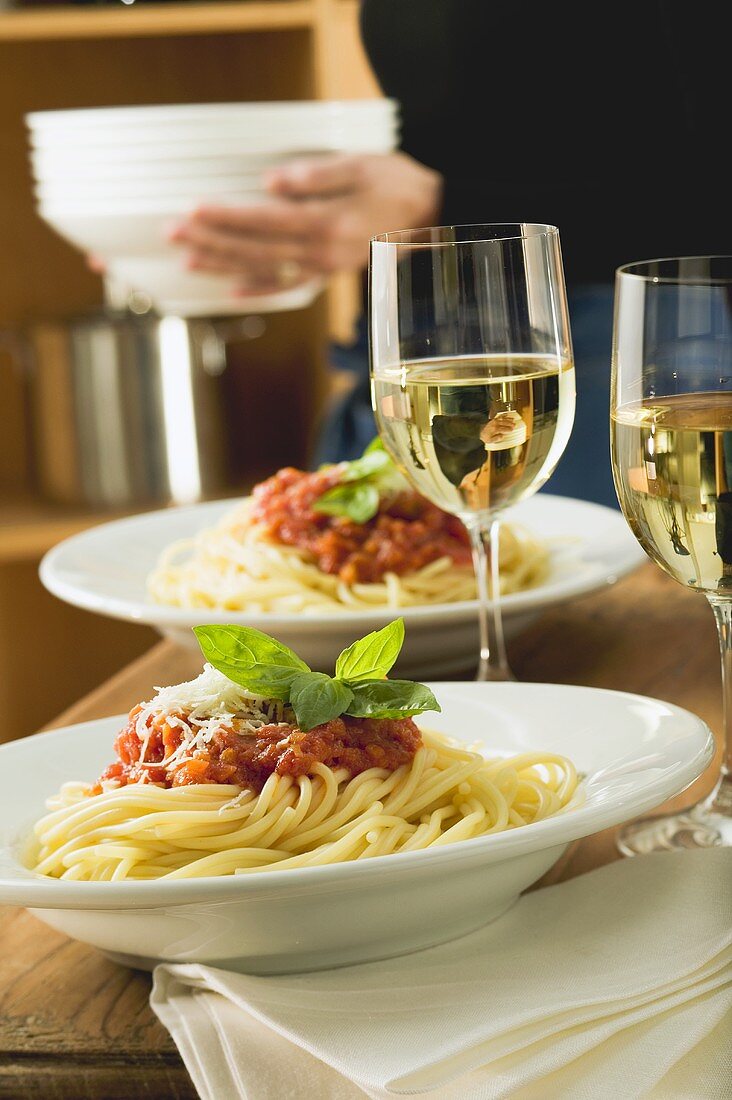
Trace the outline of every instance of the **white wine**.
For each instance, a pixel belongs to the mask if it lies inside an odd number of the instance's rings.
[[[407,361],[390,370],[381,370],[372,379],[372,395],[376,418],[383,443],[410,482],[424,496],[448,512],[460,515],[501,510],[541,487],[553,471],[567,443],[573,425],[575,398],[573,363],[556,357],[533,355],[495,355]]]
[[[622,509],[632,531],[648,555],[681,584],[710,593],[732,592],[732,393],[711,392],[658,397],[619,407],[612,415],[612,458],[615,483]]]

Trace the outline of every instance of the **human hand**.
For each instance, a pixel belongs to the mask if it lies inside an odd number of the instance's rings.
[[[203,205],[171,231],[170,240],[186,250],[186,265],[189,270],[239,276],[241,294],[270,293],[338,272],[357,271],[367,266],[369,239],[380,232],[432,224],[438,212],[442,187],[442,176],[402,152],[379,155],[346,155],[297,160],[270,173],[265,184],[271,198],[264,203],[238,207]]]
[[[516,410],[504,410],[499,412],[482,427],[480,434],[480,438],[488,451],[508,449],[523,444],[527,439],[527,428],[525,422]]]

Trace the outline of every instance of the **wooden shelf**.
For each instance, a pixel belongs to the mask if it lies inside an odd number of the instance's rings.
[[[40,219],[33,202],[25,114],[34,111],[176,103],[366,98],[381,95],[363,51],[358,28],[360,0],[236,0],[112,3],[53,5],[4,8],[0,0],[0,132],[2,139],[0,182],[0,250],[8,262],[0,266],[0,329],[23,333],[41,320],[78,316],[99,306],[102,290],[99,278],[89,271],[81,254]],[[292,410],[294,439],[310,440],[318,422],[320,396],[324,383],[323,352],[329,338],[348,341],[360,305],[358,280],[343,274],[333,278],[329,293],[312,316],[310,310],[269,320],[263,369],[276,381],[278,398]],[[84,512],[31,506],[36,518],[10,520],[7,493],[32,492],[28,457],[31,452],[28,381],[0,339],[0,404],[4,417],[3,453],[0,457],[0,561],[29,560],[59,538],[94,521]],[[254,433],[256,449],[247,432],[247,473],[254,455],[270,470],[277,465],[276,442]]]
[[[313,26],[316,18],[316,8],[312,0],[232,0],[224,3],[149,4],[108,6],[50,7],[0,12],[0,41],[48,41],[68,39],[114,38],[227,33],[306,28]]]
[[[39,320],[74,316],[98,306],[102,288],[79,254],[39,219],[32,200],[25,114],[31,111],[161,103],[361,98],[380,94],[362,49],[358,28],[359,0],[229,0],[87,4],[4,9],[0,0],[0,255],[0,329],[23,332]],[[148,628],[83,611],[51,596],[39,581],[38,561],[62,539],[119,516],[112,511],[52,504],[32,495],[27,380],[0,342],[0,404],[4,428],[0,480],[0,741],[28,734],[152,644],[157,636]],[[258,372],[242,368],[229,376],[234,407],[260,410],[251,421],[242,417],[239,491],[283,465],[281,447],[304,456],[319,421],[326,380],[322,357],[329,331],[325,300],[307,309],[271,318],[257,348]],[[332,312],[331,333],[349,335],[354,281],[334,280],[339,304]],[[274,437],[261,410],[261,377],[268,378],[266,401],[288,411],[287,441]],[[38,647],[44,660],[43,691],[38,691]]]

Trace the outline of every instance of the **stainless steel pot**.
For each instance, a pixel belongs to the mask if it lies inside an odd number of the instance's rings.
[[[226,403],[220,382],[227,365],[226,341],[233,337],[243,341],[262,334],[265,322],[259,317],[222,321],[105,311],[62,322],[42,322],[29,329],[27,370],[35,468],[40,490],[52,500],[104,508],[125,508],[132,505],[183,504],[222,494],[233,482],[227,456]]]

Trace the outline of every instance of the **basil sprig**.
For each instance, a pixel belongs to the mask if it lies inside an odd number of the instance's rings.
[[[359,524],[365,523],[377,514],[381,495],[398,490],[402,484],[401,476],[377,436],[368,446],[361,457],[346,464],[339,483],[324,493],[312,506],[315,511],[348,518]]]
[[[421,684],[405,680],[389,680],[385,678],[398,657],[404,641],[404,622],[398,619],[357,641],[339,655],[333,677],[312,670],[291,650],[270,636],[252,628],[229,625],[210,625],[195,627],[194,632],[206,660],[237,685],[262,697],[278,699],[290,704],[301,729],[306,731],[340,716],[398,719],[410,717],[425,711],[441,709],[430,689]]]

